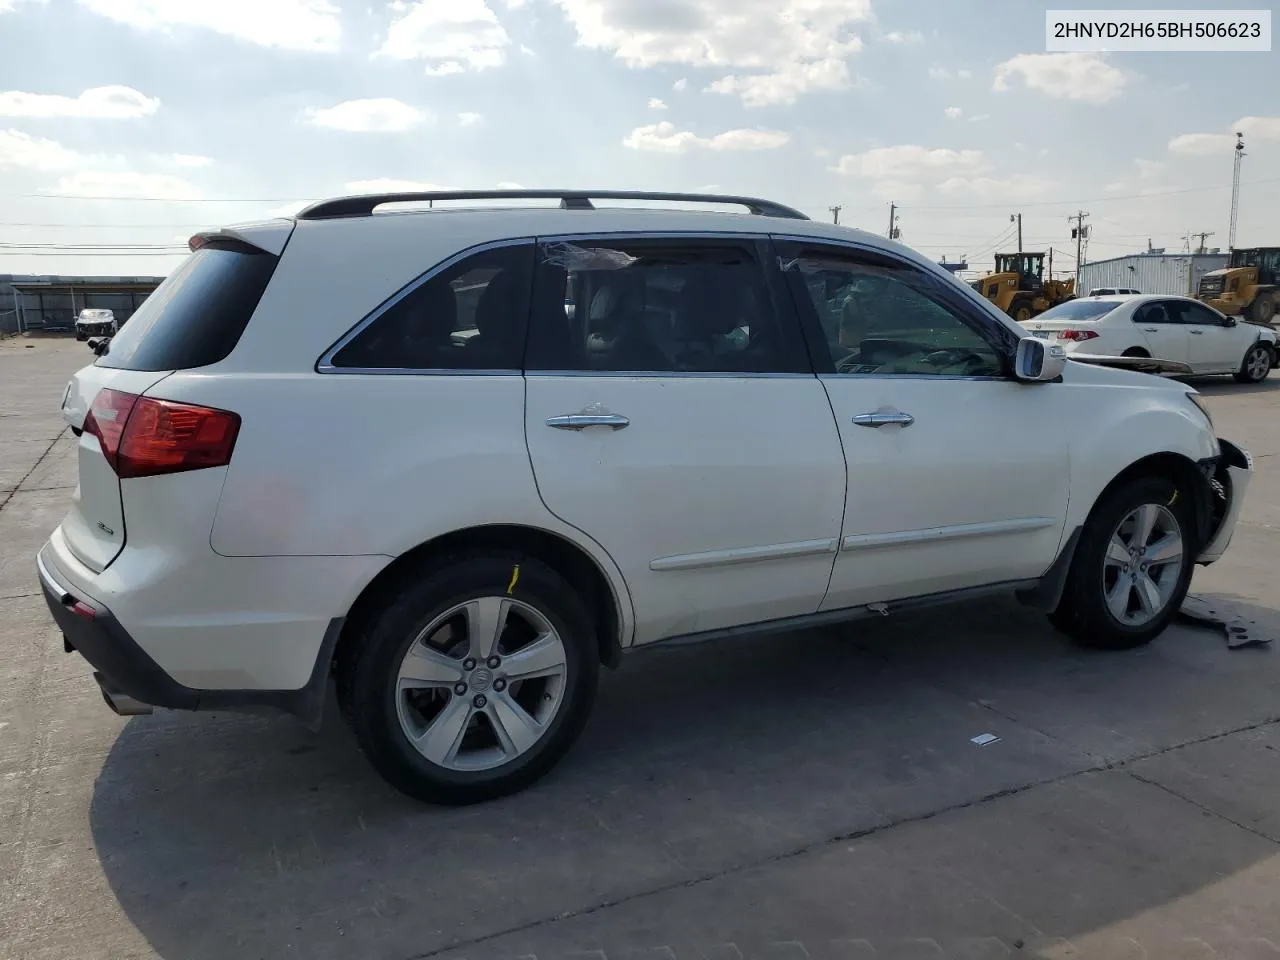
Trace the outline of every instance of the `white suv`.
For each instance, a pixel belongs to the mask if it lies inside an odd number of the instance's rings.
[[[67,642],[93,665],[107,701],[119,712],[276,706],[318,725],[329,676],[364,752],[390,783],[421,799],[461,804],[515,791],[547,772],[581,731],[595,694],[599,665],[616,666],[627,649],[660,641],[830,624],[998,590],[1015,591],[1081,644],[1115,650],[1151,641],[1177,612],[1196,564],[1215,561],[1229,542],[1252,466],[1246,453],[1216,436],[1196,392],[1168,379],[1067,361],[1057,346],[1033,338],[944,269],[898,244],[751,198],[532,191],[374,196],[323,201],[290,218],[198,235],[191,254],[67,390],[62,407],[79,440],[79,483],[70,512],[37,557],[44,593]],[[443,200],[517,196],[561,197],[560,207],[447,209]],[[661,207],[668,200],[744,204],[751,215]],[[588,198],[637,199],[650,207],[597,209]],[[374,212],[382,204],[431,200],[435,209]]]

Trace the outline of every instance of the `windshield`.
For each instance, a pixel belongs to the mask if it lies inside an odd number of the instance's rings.
[[[1121,304],[1114,301],[1091,301],[1074,300],[1057,305],[1039,316],[1036,320],[1052,320],[1095,321]]]

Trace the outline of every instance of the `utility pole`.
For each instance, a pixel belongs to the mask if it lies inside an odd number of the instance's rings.
[[[1243,133],[1236,132],[1237,141],[1234,150],[1234,165],[1232,195],[1230,217],[1228,247],[1229,252],[1234,249],[1237,226],[1242,160],[1245,155]]]
[[[1208,237],[1215,235],[1215,232],[1200,232],[1195,234],[1191,234],[1191,236],[1197,236],[1201,239],[1195,252],[1199,254],[1204,254],[1206,251],[1206,246],[1205,242]]]
[[[829,211],[833,214],[833,223],[837,225],[839,224],[839,214],[842,208],[842,205],[837,204],[829,207]]]
[[[1082,262],[1082,244],[1088,232],[1088,228],[1083,221],[1091,215],[1081,210],[1074,216],[1067,219],[1076,221],[1076,225],[1072,230],[1072,238],[1076,240],[1076,269],[1077,285],[1079,282],[1079,273]]]
[[[898,218],[896,214],[896,204],[891,202],[890,211],[888,235],[889,239],[899,239],[900,231],[896,225]]]
[[[1048,274],[1047,279],[1051,281],[1053,276],[1053,255],[1054,251],[1051,245],[1048,252]]]
[[[1010,214],[1010,222],[1017,222],[1017,253],[1023,253],[1022,228],[1022,213]]]

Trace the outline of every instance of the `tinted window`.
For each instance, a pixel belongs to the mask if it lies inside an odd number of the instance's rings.
[[[332,361],[335,367],[371,369],[409,369],[520,370],[527,322],[533,246],[527,243],[480,252],[466,258],[403,292],[383,307],[374,320],[336,353]]]
[[[1039,315],[1036,320],[1054,320],[1095,321],[1115,309],[1119,304],[1113,301],[1109,302],[1105,301],[1100,302],[1076,300],[1062,303]]]
[[[788,262],[786,273],[799,309],[809,312],[822,334],[823,344],[837,373],[890,375],[1003,376],[1005,366],[1003,355],[963,315],[948,305],[943,281],[916,269],[814,254],[802,255]]]
[[[792,319],[778,313],[753,243],[648,241],[615,239],[544,244],[539,248],[533,331],[530,340],[528,369],[648,373],[675,372],[740,373],[811,372],[800,336]]]
[[[1191,325],[1208,325],[1219,326],[1223,325],[1223,319],[1216,313],[1201,304],[1189,301],[1170,301],[1166,304],[1172,314],[1176,315],[1181,323]]]
[[[194,252],[152,293],[111,340],[108,353],[95,362],[102,367],[150,371],[186,369],[217,363],[228,355],[241,337],[279,261],[277,257],[236,241],[214,241]]]
[[[1142,306],[1134,313],[1134,322],[1150,324],[1177,324],[1181,322],[1181,315],[1174,301],[1157,301]]]

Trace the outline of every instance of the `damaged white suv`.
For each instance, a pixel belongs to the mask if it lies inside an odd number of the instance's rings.
[[[79,481],[70,512],[38,555],[39,579],[67,645],[91,662],[108,703],[120,712],[276,706],[318,725],[329,678],[364,751],[389,782],[421,799],[460,804],[512,792],[536,780],[566,752],[589,715],[600,665],[616,666],[627,649],[673,638],[801,628],[1001,590],[1014,591],[1082,644],[1115,650],[1151,641],[1177,612],[1196,564],[1215,561],[1229,542],[1251,470],[1248,454],[1216,436],[1198,395],[1186,385],[1145,374],[1067,361],[937,266],[900,245],[753,198],[607,192],[515,192],[372,195],[321,202],[288,218],[193,237],[191,254],[67,389],[62,409],[79,438]],[[560,205],[450,208],[450,200],[557,199]],[[749,214],[675,209],[671,201],[743,205]],[[590,199],[644,200],[648,207],[598,209]]]

